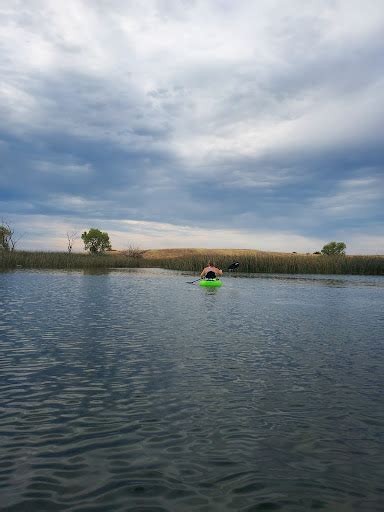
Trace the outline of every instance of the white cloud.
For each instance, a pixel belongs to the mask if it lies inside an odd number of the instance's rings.
[[[338,185],[335,191],[327,196],[321,197],[314,201],[313,206],[322,210],[323,213],[332,217],[341,217],[345,218],[352,217],[361,217],[369,215],[376,211],[383,204],[384,198],[384,187],[383,178],[378,176],[371,176],[372,172],[377,173],[377,169],[366,169],[359,172],[360,175],[366,173],[367,177],[354,178],[342,180]]]
[[[348,254],[384,254],[384,236],[376,235],[374,227],[370,231],[358,230],[349,231],[345,230],[334,231],[331,236],[327,238],[310,236],[304,236],[292,230],[264,229],[249,230],[241,229],[207,229],[203,227],[156,222],[114,219],[107,220],[102,217],[95,217],[89,218],[85,221],[74,217],[57,218],[43,215],[30,215],[27,220],[24,216],[16,214],[6,220],[15,230],[16,236],[21,238],[17,245],[18,249],[35,250],[65,251],[67,247],[66,232],[75,232],[79,234],[91,227],[95,227],[108,232],[114,249],[124,250],[133,245],[142,249],[173,248],[189,247],[194,248],[212,248],[255,249],[265,251],[311,253],[321,249],[323,245],[333,239],[346,241]],[[79,237],[74,245],[74,251],[83,251],[83,245]]]
[[[362,10],[360,0],[290,1],[267,0],[234,2],[223,0],[197,1],[148,0],[142,3],[122,1],[38,0],[0,5],[0,22],[3,28],[0,49],[0,131],[28,145],[25,155],[31,177],[30,196],[25,187],[17,193],[17,180],[24,185],[22,163],[9,159],[2,181],[10,192],[3,203],[12,213],[23,197],[28,210],[42,212],[46,206],[55,216],[55,210],[82,214],[85,223],[102,218],[103,209],[115,218],[169,219],[172,208],[174,224],[141,224],[134,234],[138,242],[177,245],[252,245],[260,240],[267,250],[301,250],[308,246],[318,249],[318,236],[301,238],[286,208],[291,196],[297,218],[305,215],[309,197],[316,212],[323,210],[328,220],[378,217],[381,185],[379,178],[353,177],[355,162],[334,169],[343,175],[329,197],[312,197],[319,175],[312,165],[334,153],[342,154],[344,163],[357,148],[379,147],[384,115],[384,101],[382,68],[384,12],[381,0],[370,0]],[[273,234],[225,230],[210,232],[209,240],[199,224],[202,214],[219,219],[230,209],[218,194],[233,189],[237,195],[236,218],[245,220],[268,218],[269,212],[263,211],[262,192],[266,195],[273,214]],[[191,204],[198,195],[193,188],[210,181],[218,193]],[[73,191],[55,189],[54,177],[79,178]],[[304,208],[300,210],[292,185],[301,187],[313,188],[303,200]],[[19,158],[18,147],[5,138],[0,151],[12,151]],[[125,207],[133,191],[140,199],[132,210]],[[123,241],[125,231],[122,223],[116,230],[117,240]],[[188,228],[175,227],[184,211]],[[251,190],[258,198],[259,202],[239,193]],[[44,173],[53,188],[49,189],[40,178]],[[104,149],[111,161],[100,163]],[[278,205],[282,188],[283,201],[280,212],[274,205]],[[100,176],[110,172],[108,185]],[[113,161],[113,151],[119,151],[119,160]],[[8,178],[20,172],[20,179]],[[128,154],[126,164],[121,153]]]
[[[75,73],[103,83],[103,91],[88,91],[90,98],[107,103],[118,96],[127,113],[124,124],[113,107],[104,112],[103,127],[95,126],[89,113],[72,111],[73,119],[50,120],[54,128],[83,135],[105,136],[108,129],[116,141],[123,144],[131,141],[131,136],[121,137],[120,129],[134,127],[136,114],[151,128],[157,118],[172,124],[173,147],[189,158],[197,152],[206,157],[216,152],[247,154],[259,154],[270,149],[289,146],[297,141],[305,145],[308,138],[334,138],[336,131],[342,132],[358,119],[366,118],[365,112],[375,114],[382,100],[369,92],[361,99],[361,90],[353,97],[345,98],[341,91],[326,90],[327,97],[319,93],[323,82],[329,85],[332,81],[328,75],[316,76],[317,83],[308,82],[304,91],[284,89],[298,72],[312,71],[317,58],[320,66],[327,60],[332,61],[332,51],[347,49],[352,35],[365,39],[370,31],[383,25],[384,16],[374,1],[361,17],[357,12],[357,3],[325,2],[320,9],[318,2],[292,2],[283,6],[274,2],[243,2],[234,6],[221,2],[168,3],[146,2],[144,6],[129,3],[111,2],[107,8],[100,1],[91,3],[69,0],[64,3],[36,1],[33,9],[27,5],[3,12],[3,18],[14,20],[7,24],[3,37],[3,52],[10,56],[8,63],[3,64],[5,95],[9,95],[10,109],[17,106],[30,130],[42,127],[53,106],[51,100],[40,98],[39,81],[54,77],[66,79],[65,73]],[[168,94],[156,100],[147,96],[151,91],[162,90],[171,91],[174,86],[182,87],[186,94],[177,96]],[[276,80],[282,83],[279,91],[270,90]],[[74,82],[72,92],[75,100],[76,86]]]
[[[74,164],[60,163],[48,161],[42,161],[38,160],[38,161],[33,162],[33,168],[37,171],[49,174],[69,175],[73,176],[80,175],[89,174],[93,171],[91,163],[79,164]]]
[[[347,254],[361,254],[384,255],[384,237],[376,234],[366,234],[363,232],[358,233],[347,233]],[[339,239],[342,240],[346,239],[346,233],[340,233]]]
[[[114,248],[125,249],[132,243],[144,249],[155,248],[201,247],[210,248],[249,248],[276,251],[296,251],[311,252],[320,247],[321,240],[316,238],[303,236],[289,232],[256,231],[228,229],[207,229],[196,226],[180,225],[167,223],[127,220],[106,220],[102,218],[93,218],[86,221],[91,225],[109,233]],[[20,248],[30,249],[65,250],[66,244],[66,232],[71,231],[81,232],[89,228],[76,218],[68,218],[60,220],[46,216],[32,216],[28,226],[28,232],[20,243]],[[23,223],[23,219],[14,215],[13,220],[17,230]],[[82,244],[78,241],[76,249],[80,251]]]
[[[82,196],[70,194],[51,194],[47,199],[46,204],[48,205],[57,207],[65,209],[69,209],[75,212],[89,211],[92,207],[96,207],[98,204],[98,202],[93,200],[88,199]]]
[[[302,180],[302,175],[294,169],[290,168],[282,168],[280,167],[276,169],[265,167],[257,167],[250,170],[238,169],[230,170],[226,172],[221,172],[220,176],[221,184],[223,187],[231,189],[236,188],[249,190],[256,189],[264,189],[269,190],[278,186],[280,187],[287,184],[298,183]]]

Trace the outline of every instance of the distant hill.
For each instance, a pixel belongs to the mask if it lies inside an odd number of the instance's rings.
[[[150,259],[154,260],[159,259],[168,259],[181,258],[193,256],[197,256],[209,258],[213,258],[223,256],[231,257],[235,258],[239,256],[273,255],[282,255],[291,256],[293,253],[276,252],[264,251],[252,249],[227,249],[187,248],[175,248],[173,249],[152,249],[143,251],[143,257],[146,259]]]

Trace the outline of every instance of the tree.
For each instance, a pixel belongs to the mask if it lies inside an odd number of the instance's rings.
[[[331,241],[322,248],[321,253],[324,255],[345,255],[346,243],[342,242]]]
[[[8,226],[2,225],[0,225],[0,249],[6,250],[10,250],[10,238],[12,235],[11,231]]]
[[[74,242],[79,238],[78,233],[73,231],[74,232],[68,232],[66,233],[67,241],[67,249],[69,254],[71,254],[73,247]]]
[[[16,243],[19,241],[22,235],[15,239],[15,231],[7,222],[2,219],[0,222],[0,250],[13,251],[15,250]]]
[[[140,249],[140,247],[130,244],[127,250],[122,251],[122,254],[128,257],[135,258],[142,258],[144,253],[147,251]]]
[[[94,254],[103,252],[106,250],[111,249],[111,246],[108,233],[107,232],[103,232],[98,229],[94,228],[90,228],[88,232],[85,231],[81,236],[84,243],[85,249],[89,251]]]

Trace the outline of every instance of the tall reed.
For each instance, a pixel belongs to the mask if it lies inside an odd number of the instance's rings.
[[[384,256],[334,256],[312,255],[288,255],[268,253],[252,254],[234,254],[230,256],[216,255],[210,253],[206,255],[192,255],[188,257],[153,260],[143,260],[146,266],[155,266],[163,268],[188,271],[199,271],[206,266],[208,260],[213,259],[220,268],[225,269],[236,260],[240,263],[239,271],[245,273],[273,273],[296,274],[341,274],[384,275]]]
[[[206,266],[208,260],[213,260],[215,264],[225,270],[234,261],[240,262],[239,271],[243,273],[273,273],[296,274],[341,274],[384,275],[384,256],[337,256],[261,253],[238,253],[234,252],[230,254],[215,253],[211,251],[195,253],[186,251],[181,256],[170,258],[155,258],[133,257],[126,254],[116,254],[110,253],[95,255],[76,253],[69,254],[64,252],[0,251],[0,269],[15,268],[79,269],[86,268],[115,268],[152,267],[197,272]]]
[[[125,255],[101,254],[93,255],[89,254],[56,252],[8,251],[0,251],[0,268],[33,268],[70,269],[93,268],[110,268],[115,267],[122,268],[139,266],[139,258],[129,257]]]

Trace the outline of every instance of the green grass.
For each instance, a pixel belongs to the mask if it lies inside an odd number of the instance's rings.
[[[225,270],[233,261],[239,261],[240,266],[238,271],[244,273],[273,273],[296,274],[347,274],[370,275],[384,275],[384,256],[333,256],[292,254],[243,252],[226,254],[222,252],[209,251],[196,253],[185,250],[181,256],[169,258],[133,257],[122,254],[109,253],[98,255],[92,255],[79,253],[71,254],[60,252],[34,252],[28,251],[0,252],[0,269],[24,268],[47,269],[71,269],[155,267],[185,271],[200,272],[202,268],[206,266],[208,259],[213,259],[217,266]]]

